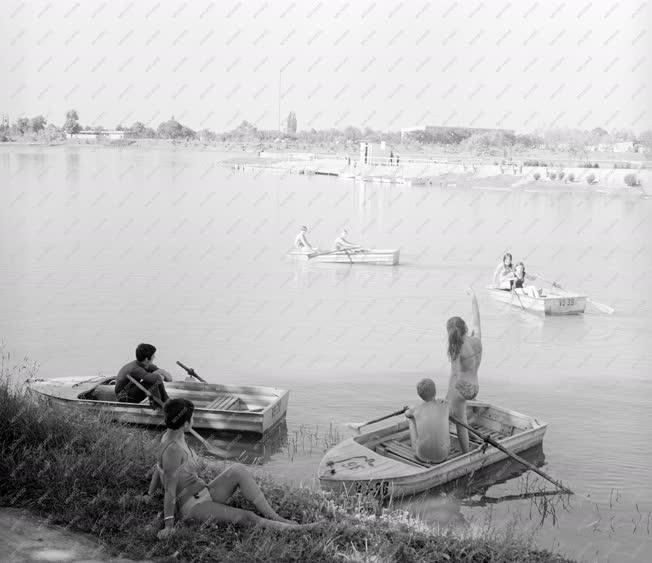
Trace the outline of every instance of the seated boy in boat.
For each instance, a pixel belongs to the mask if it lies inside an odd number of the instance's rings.
[[[415,453],[415,457],[421,461],[429,463],[441,463],[448,457],[450,449],[449,410],[449,401],[441,399],[436,399],[436,386],[432,379],[424,378],[417,385],[417,393],[424,402],[420,405],[409,408],[405,415],[409,422],[412,447]]]
[[[155,347],[150,344],[140,343],[136,349],[136,360],[128,363],[121,368],[116,378],[115,387],[115,392],[118,402],[141,403],[148,395],[130,381],[128,376],[132,377],[151,393],[164,403],[169,399],[163,381],[172,381],[172,376],[165,370],[158,368],[153,362],[156,351]],[[159,406],[150,398],[150,402],[155,409]]]
[[[360,251],[361,247],[347,240],[348,233],[347,229],[343,229],[340,235],[335,240],[334,244],[335,250],[345,250]]]

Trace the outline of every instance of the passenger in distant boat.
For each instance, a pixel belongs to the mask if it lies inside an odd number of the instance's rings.
[[[515,268],[513,277],[511,281],[512,289],[517,292],[535,298],[544,296],[543,290],[532,285],[525,285],[526,280],[536,280],[538,277],[526,274],[524,263],[519,261]]]
[[[334,245],[336,250],[360,250],[361,248],[360,246],[353,243],[347,240],[346,238],[348,235],[348,229],[343,229],[339,237],[336,238]]]
[[[140,403],[148,396],[129,380],[128,376],[132,377],[164,403],[169,399],[163,381],[172,381],[172,376],[165,370],[158,368],[153,362],[156,351],[156,347],[150,344],[140,343],[136,349],[136,360],[128,363],[121,368],[116,378],[115,391],[118,402]],[[153,407],[158,409],[159,405],[155,401],[149,400]]]
[[[239,463],[230,464],[221,474],[207,484],[198,475],[198,458],[186,443],[185,434],[192,429],[194,406],[188,399],[179,398],[170,400],[164,407],[165,422],[167,429],[161,440],[159,459],[150,483],[149,491],[145,498],[151,497],[161,484],[164,489],[164,528],[157,533],[161,540],[174,533],[176,520],[192,520],[200,522],[223,522],[253,526],[258,525],[279,530],[313,527],[317,524],[302,525],[282,517],[276,513],[247,469]],[[238,489],[244,498],[251,503],[262,516],[251,511],[229,506],[227,503]]]
[[[513,278],[514,269],[512,263],[512,257],[511,253],[506,253],[503,257],[502,262],[498,264],[494,272],[493,279],[493,285],[500,289],[511,291],[511,281]]]
[[[417,385],[417,393],[424,402],[420,405],[408,409],[405,415],[409,422],[411,442],[416,458],[422,461],[432,463],[440,463],[448,457],[450,449],[449,414],[449,401],[441,399],[436,399],[436,386],[432,379],[424,378]]]
[[[308,252],[310,253],[319,251],[318,249],[312,246],[308,241],[306,235],[308,229],[306,226],[302,226],[300,232],[295,238],[295,248],[304,252]]]
[[[471,333],[467,334],[468,330],[465,321],[459,317],[452,317],[447,321],[448,343],[447,353],[451,364],[451,372],[446,400],[450,401],[451,414],[459,419],[463,423],[467,424],[466,401],[475,399],[479,391],[478,378],[478,371],[482,356],[480,318],[477,300],[473,290],[469,288],[466,293],[472,296],[472,328]],[[457,425],[457,434],[462,451],[466,453],[469,449],[468,431],[463,425]]]

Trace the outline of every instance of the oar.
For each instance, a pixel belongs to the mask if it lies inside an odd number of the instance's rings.
[[[194,368],[189,368],[179,361],[175,362],[191,376],[194,377],[200,381],[204,383],[208,383],[206,381],[195,372]]]
[[[520,295],[514,290],[517,288],[513,287],[512,286],[511,292],[513,297],[514,293],[517,297],[522,310],[525,310],[525,307],[524,307],[520,298]]]
[[[350,254],[348,253],[352,251],[351,250],[344,249],[340,250],[336,250],[325,252],[316,252],[308,255],[308,259],[314,258],[314,257],[330,255],[337,254],[344,254],[342,253]],[[355,252],[364,252],[368,250],[364,249],[360,248],[362,249],[358,249],[352,250]]]
[[[495,447],[512,458],[538,474],[550,482],[554,484],[564,492],[573,494],[570,489],[552,478],[534,465],[516,454],[510,451],[488,435],[485,435],[451,415],[450,420],[456,424],[462,426],[472,433],[480,438],[485,442]]]
[[[192,428],[188,431],[199,440],[206,448],[213,455],[227,459],[230,455],[228,451],[222,449],[211,445],[200,435]],[[159,398],[154,395],[146,388],[129,374],[127,374],[127,378],[137,387],[153,400],[162,408],[164,407],[164,403]]]
[[[376,423],[401,414],[405,413],[408,408],[407,405],[401,409],[390,414],[362,423],[352,422],[347,423],[344,425],[359,432],[362,427]]]
[[[613,314],[615,311],[615,309],[605,304],[600,303],[593,300],[587,297],[587,302],[594,306],[597,309],[607,314]],[[552,282],[542,276],[538,274],[533,274],[538,278],[567,293],[570,293],[555,282]]]

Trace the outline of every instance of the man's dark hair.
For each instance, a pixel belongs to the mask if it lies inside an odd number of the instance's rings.
[[[185,423],[189,421],[193,414],[194,410],[194,404],[189,400],[181,398],[167,400],[164,406],[165,423],[167,428],[172,429],[180,429]]]
[[[139,361],[143,361],[146,359],[151,359],[153,355],[154,355],[156,351],[156,347],[150,344],[142,343],[137,346],[136,351],[136,359]]]

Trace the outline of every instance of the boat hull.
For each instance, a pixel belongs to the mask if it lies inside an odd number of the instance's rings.
[[[294,259],[313,262],[330,263],[365,264],[392,265],[398,265],[400,260],[400,249],[392,249],[390,250],[372,250],[364,252],[348,253],[344,252],[317,254],[309,254],[299,251],[291,251],[290,256]]]
[[[499,289],[488,285],[487,290],[492,297],[501,302],[523,309],[533,312],[546,315],[572,315],[581,314],[585,312],[587,297],[579,294],[569,293],[550,293],[544,297],[535,298],[525,295]]]
[[[466,454],[460,453],[439,464],[426,467],[400,462],[397,457],[387,458],[370,446],[377,447],[384,437],[409,434],[407,422],[400,422],[341,442],[327,453],[319,464],[318,474],[322,488],[341,492],[371,494],[384,497],[410,495],[439,487],[456,479],[492,465],[509,457],[494,446],[488,446],[485,451],[480,443]],[[491,428],[505,429],[514,427],[513,435],[498,438],[500,444],[516,454],[542,444],[547,425],[520,413],[484,403],[469,401],[467,405],[469,422],[479,421]],[[451,424],[452,442],[457,440]]]
[[[263,434],[274,427],[285,419],[289,398],[289,391],[270,387],[207,384],[193,381],[175,381],[165,383],[170,398],[187,398],[195,404],[193,428],[217,431],[233,431]],[[101,383],[112,378],[88,379],[81,378],[62,378],[32,381],[29,387],[36,393],[66,407],[87,412],[100,412],[117,422],[153,426],[164,426],[162,411],[151,408],[148,401],[141,403],[126,403],[115,401],[112,385]],[[221,394],[237,396],[247,405],[248,410],[226,410],[207,408],[213,398]],[[80,399],[79,395],[92,390],[100,399]]]

